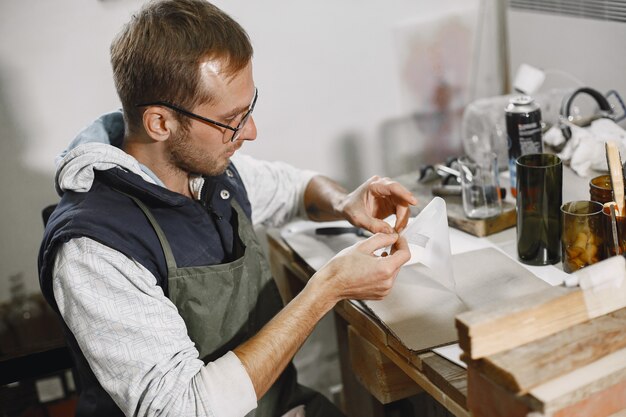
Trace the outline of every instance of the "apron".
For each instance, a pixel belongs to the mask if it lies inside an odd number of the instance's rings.
[[[234,240],[232,262],[216,265],[178,268],[170,246],[163,231],[147,206],[138,199],[130,196],[144,213],[154,229],[162,246],[168,270],[168,296],[177,308],[187,327],[189,337],[195,344],[205,364],[220,357],[253,336],[284,306],[261,247],[257,240],[252,224],[237,202],[232,198],[231,203],[233,211],[232,221]],[[247,415],[258,417],[279,417],[296,406],[304,404],[307,417],[323,417],[343,416],[336,407],[320,394],[298,384],[295,368],[291,362],[277,380],[262,398],[258,400],[258,407]]]

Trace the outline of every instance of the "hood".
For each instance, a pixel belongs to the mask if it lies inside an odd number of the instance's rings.
[[[81,131],[68,147],[56,160],[55,186],[58,194],[62,195],[65,191],[86,192],[91,188],[95,175],[94,170],[106,170],[116,167],[129,171],[141,176],[145,180],[151,183],[156,183],[155,179],[146,172],[147,168],[143,167],[136,159],[124,152],[121,148],[124,136],[124,126],[123,115],[121,111],[104,114],[88,127]]]

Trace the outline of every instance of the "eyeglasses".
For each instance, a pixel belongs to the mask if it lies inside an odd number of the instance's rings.
[[[258,96],[258,90],[256,87],[253,99],[248,109],[236,127],[207,118],[194,113],[171,103],[164,101],[160,101],[138,104],[135,107],[156,106],[162,106],[168,108],[188,117],[195,119],[199,121],[221,127],[233,132],[229,141],[232,142],[236,141],[239,137],[243,128],[244,128],[250,117],[255,107]]]

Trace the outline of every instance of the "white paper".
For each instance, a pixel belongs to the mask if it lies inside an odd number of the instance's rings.
[[[432,351],[444,358],[454,363],[463,368],[467,369],[467,364],[461,360],[461,355],[463,351],[462,350],[459,345],[455,343],[450,345],[440,347],[432,349]]]
[[[449,289],[455,288],[455,283],[451,259],[450,236],[447,218],[446,202],[440,197],[435,197],[416,217],[411,219],[401,234],[408,242],[411,253],[411,260],[405,265],[408,266],[420,262],[430,269],[433,276]]]

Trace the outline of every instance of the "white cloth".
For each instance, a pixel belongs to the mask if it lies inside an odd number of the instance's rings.
[[[229,417],[242,416],[256,407],[256,396],[251,380],[236,355],[231,352],[204,366],[194,345],[188,336],[185,324],[172,303],[163,293],[154,276],[141,264],[110,248],[88,238],[78,238],[65,243],[59,250],[55,259],[53,287],[55,298],[62,316],[78,343],[97,379],[126,415],[141,416],[210,416]],[[284,163],[267,163],[243,155],[233,159],[248,192],[255,224],[281,225],[303,210],[303,196],[307,183],[316,173],[296,169]],[[160,183],[149,173],[144,172],[137,161],[116,147],[100,143],[85,143],[72,149],[59,161],[56,182],[58,190],[84,192],[91,188],[95,170],[118,166],[141,175],[147,182]],[[294,411],[294,415],[303,416],[304,410]]]
[[[563,149],[558,155],[562,160],[570,163],[570,167],[581,177],[588,177],[593,175],[592,170],[601,171],[608,171],[604,143],[610,140],[616,143],[621,155],[626,155],[626,131],[610,119],[602,118],[592,122],[590,126],[584,128],[568,123],[572,133],[571,137]],[[553,126],[544,136],[544,142],[552,146],[559,146],[565,142],[562,132],[557,126]]]

